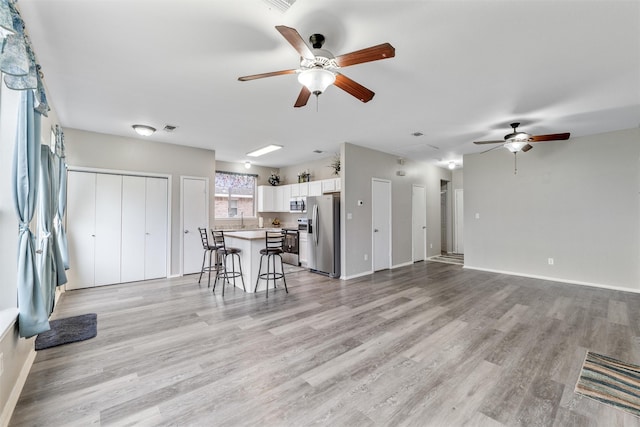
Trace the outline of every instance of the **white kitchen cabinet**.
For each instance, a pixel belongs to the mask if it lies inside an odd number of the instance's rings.
[[[329,178],[331,179],[326,179],[321,181],[322,183],[322,191],[323,193],[327,193],[340,192],[341,190],[341,182],[340,178]]]
[[[68,176],[67,217],[67,229],[69,244],[70,264],[68,289],[82,288],[167,276],[167,245],[168,191],[167,179],[126,176],[116,174],[70,171]]]
[[[298,247],[299,255],[299,261],[301,265],[306,267],[308,264],[308,252],[309,254],[308,245],[308,233],[305,231],[299,231],[299,249]]]
[[[300,184],[298,183],[294,184],[292,184],[290,185],[291,189],[291,197],[300,197]]]
[[[321,196],[322,194],[322,181],[312,181],[308,182],[308,196]]]
[[[258,186],[258,212],[274,212],[274,199],[275,195],[274,192],[276,187],[270,186]]]
[[[305,183],[299,183],[299,195],[300,197],[304,197],[309,196],[309,187],[308,182],[303,182]]]
[[[258,212],[289,212],[289,204],[291,197],[291,185],[282,185],[278,186],[258,186]]]
[[[282,202],[280,206],[281,210],[279,211],[284,212],[289,212],[290,210],[290,200],[292,196],[292,185],[286,185],[282,186]]]
[[[283,192],[284,189],[283,186],[276,186],[275,185],[273,194],[274,192],[273,208],[272,212],[282,212],[282,208],[284,199]]]

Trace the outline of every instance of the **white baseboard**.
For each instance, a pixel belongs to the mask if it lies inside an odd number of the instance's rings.
[[[368,271],[364,272],[349,276],[342,275],[340,278],[342,280],[348,280],[365,276],[373,274],[373,271]]]
[[[463,268],[468,269],[516,276],[563,283],[600,288],[619,291],[636,293],[640,293],[640,289],[635,289],[589,282],[565,279],[553,277],[530,274],[508,271],[482,268],[470,266],[465,264]]]
[[[10,394],[6,404],[0,415],[0,426],[4,427],[8,426],[10,420],[28,376],[36,356],[36,352],[33,346],[23,366],[15,384]]]
[[[394,269],[409,266],[413,265],[413,263],[414,262],[411,261],[407,262],[395,265],[392,266],[391,269]]]

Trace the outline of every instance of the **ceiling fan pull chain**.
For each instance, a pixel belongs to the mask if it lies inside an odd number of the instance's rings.
[[[517,175],[517,152],[514,152],[514,175]]]

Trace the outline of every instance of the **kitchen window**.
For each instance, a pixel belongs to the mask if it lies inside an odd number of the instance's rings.
[[[216,171],[215,180],[215,219],[227,219],[248,218],[256,216],[256,201],[257,175],[230,172]]]

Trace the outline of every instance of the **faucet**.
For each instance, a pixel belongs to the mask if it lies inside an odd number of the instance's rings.
[[[241,223],[240,228],[243,229],[245,228],[244,221],[244,213],[245,212],[241,211]]]

